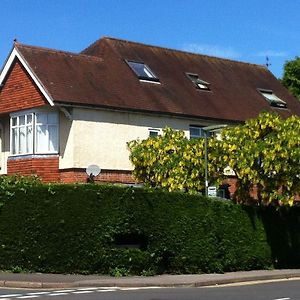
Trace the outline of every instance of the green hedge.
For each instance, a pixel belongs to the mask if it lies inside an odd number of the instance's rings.
[[[118,275],[130,274],[185,273],[222,272],[228,271],[300,266],[300,210],[296,207],[291,209],[285,208],[278,210],[272,208],[260,210],[238,206],[228,201],[207,199],[201,196],[193,196],[182,193],[171,193],[124,187],[96,185],[27,185],[17,184],[0,191],[1,202],[0,215],[0,268],[8,270],[23,270],[45,272],[78,273],[96,273]]]

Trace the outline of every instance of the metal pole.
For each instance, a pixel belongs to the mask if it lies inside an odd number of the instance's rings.
[[[208,197],[208,148],[207,150],[208,136],[207,131],[204,131],[205,135],[205,196]]]

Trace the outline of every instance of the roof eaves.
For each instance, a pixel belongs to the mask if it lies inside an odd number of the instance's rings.
[[[201,119],[202,120],[208,120],[222,122],[226,122],[232,124],[240,124],[245,122],[244,120],[240,120],[226,119],[203,116],[190,115],[190,114],[177,113],[158,111],[144,109],[128,108],[114,106],[104,105],[99,105],[82,103],[78,103],[63,101],[56,100],[55,103],[57,106],[68,107],[77,107],[81,108],[98,109],[114,111],[140,113],[155,115],[164,116],[171,116],[181,118],[187,118],[197,120]]]

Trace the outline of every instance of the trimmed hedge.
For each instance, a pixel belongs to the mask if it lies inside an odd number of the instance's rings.
[[[135,274],[150,275],[160,273],[202,273],[260,269],[276,267],[300,267],[300,207],[276,209],[272,208],[258,209],[236,205],[228,201],[213,200],[181,193],[171,193],[124,187],[97,185],[41,185],[23,186],[17,184],[0,192],[1,199],[0,218],[0,268],[8,270],[22,270],[59,273],[94,273],[118,275]]]

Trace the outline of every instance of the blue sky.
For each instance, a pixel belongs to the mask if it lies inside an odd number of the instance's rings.
[[[265,64],[267,54],[271,63],[270,69],[276,77],[281,77],[284,63],[300,55],[300,24],[299,19],[300,1],[296,0],[171,0],[37,0],[0,0],[0,65],[2,66],[13,44],[13,39],[17,38],[21,43],[76,52],[80,51],[102,36],[110,36],[150,44],[227,58],[254,63]]]

